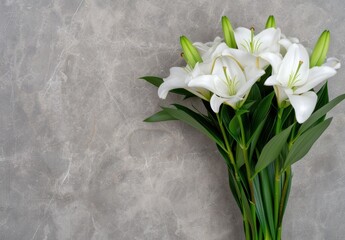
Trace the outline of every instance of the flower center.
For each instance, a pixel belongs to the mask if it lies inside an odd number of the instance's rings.
[[[259,49],[262,43],[259,39],[255,40],[254,37],[255,30],[253,26],[250,30],[251,30],[251,36],[249,42],[248,40],[244,40],[243,44],[242,42],[241,45],[245,49],[252,54],[259,52]]]
[[[238,83],[236,79],[236,77],[235,75],[233,79],[229,78],[231,77],[227,74],[227,67],[225,66],[223,66],[223,69],[225,78],[225,82],[227,86],[229,95],[230,96],[236,95],[236,87]]]
[[[303,61],[299,61],[297,68],[295,72],[291,72],[291,73],[289,77],[288,86],[289,88],[293,88],[297,82],[301,81],[299,72],[301,67],[303,63]]]

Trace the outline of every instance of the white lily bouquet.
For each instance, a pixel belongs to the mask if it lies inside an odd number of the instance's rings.
[[[141,78],[158,87],[158,97],[165,99],[169,92],[182,95],[186,98],[197,97],[201,100],[205,109],[196,111],[182,105],[176,104],[164,108],[144,121],[155,122],[171,120],[180,120],[192,126],[214,141],[228,168],[230,188],[243,216],[244,233],[247,240],[258,240],[262,239],[281,240],[283,218],[289,195],[292,177],[291,165],[303,158],[330,124],[333,118],[326,118],[326,113],[345,98],[345,93],[330,101],[328,96],[327,79],[335,75],[341,63],[335,58],[326,59],[330,38],[330,31],[323,31],[310,55],[304,46],[295,38],[286,37],[276,25],[274,17],[270,16],[267,21],[265,30],[257,34],[253,28],[249,29],[241,27],[233,30],[228,18],[224,16],[222,22],[224,40],[217,36],[213,42],[203,43],[198,42],[192,43],[183,35],[180,39],[183,57],[187,63],[187,67],[172,67],[167,78],[149,76]],[[323,85],[317,92],[313,89],[322,83]]]

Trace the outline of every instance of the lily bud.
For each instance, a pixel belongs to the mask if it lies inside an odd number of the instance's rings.
[[[268,28],[276,28],[276,24],[275,19],[273,15],[270,15],[267,20],[265,28],[267,29]]]
[[[327,30],[325,30],[320,36],[315,46],[310,58],[310,67],[319,66],[321,66],[324,62],[325,61],[329,46],[330,40],[330,32]]]
[[[182,55],[185,60],[190,67],[194,68],[197,62],[202,62],[202,59],[198,51],[192,44],[188,38],[184,36],[181,36],[180,39],[180,43],[183,50],[183,54]]]
[[[222,19],[222,28],[223,30],[225,43],[231,48],[237,48],[237,46],[235,38],[233,29],[229,20],[226,16],[223,16]]]

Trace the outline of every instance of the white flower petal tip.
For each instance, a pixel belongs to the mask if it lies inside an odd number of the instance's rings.
[[[274,75],[272,76],[271,76],[268,78],[267,79],[264,84],[265,86],[269,86],[278,85],[279,83],[277,80],[276,76]]]
[[[341,65],[340,60],[334,57],[329,57],[331,58],[327,58],[326,62],[321,66],[327,66],[332,68],[336,70],[339,69],[340,69]]]
[[[307,120],[311,115],[315,108],[317,101],[317,96],[315,92],[310,91],[300,95],[288,95],[289,100],[295,111],[296,118],[297,122],[301,124]]]

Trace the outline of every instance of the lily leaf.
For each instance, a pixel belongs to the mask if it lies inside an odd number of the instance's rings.
[[[199,114],[183,106],[179,105],[174,105],[179,108],[178,109],[170,108],[163,108],[164,111],[173,117],[186,123],[195,128],[204,134],[220,146],[223,150],[227,151],[222,140],[219,136],[219,132],[211,126],[205,118]]]
[[[144,122],[157,122],[173,120],[178,120],[172,116],[165,111],[166,110],[162,110],[162,111],[156,113],[149,117],[144,120]]]
[[[316,141],[322,134],[327,128],[330,124],[332,120],[332,118],[330,118],[326,120],[311,128],[305,132],[296,140],[291,149],[288,155],[284,164],[284,169],[301,159],[307,154],[313,145]]]
[[[255,172],[253,177],[259,172],[266,167],[272,162],[277,159],[285,144],[287,144],[287,140],[290,134],[291,130],[294,125],[291,125],[291,126],[281,132],[275,136],[266,144],[261,153],[257,163],[255,167]]]
[[[141,77],[138,79],[142,79],[148,82],[157,87],[158,87],[164,82],[162,78],[153,76],[143,76],[145,77]]]

